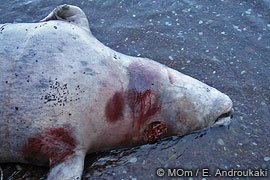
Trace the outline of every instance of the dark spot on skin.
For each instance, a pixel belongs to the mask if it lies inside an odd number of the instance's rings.
[[[159,69],[155,65],[149,67],[135,62],[129,65],[128,69],[130,73],[130,79],[128,87],[128,104],[131,109],[133,121],[133,127],[136,123],[137,131],[139,132],[141,125],[145,123],[151,117],[160,112],[161,108],[160,98],[156,92],[152,84],[161,80],[161,76],[159,73]]]
[[[86,67],[88,68],[85,68],[84,74],[92,76],[95,76],[97,74],[93,69]]]
[[[28,142],[22,146],[22,147],[21,151],[24,158],[24,159],[30,163],[38,165],[44,165],[49,164],[50,166],[54,166],[54,165],[65,161],[67,157],[73,154],[74,154],[74,150],[76,147],[77,143],[73,136],[72,135],[72,130],[70,126],[68,125],[64,125],[63,127],[55,128],[51,128],[45,129],[45,131],[44,132],[33,137],[28,138]]]
[[[19,110],[19,108],[17,107],[14,108],[17,110]]]
[[[83,66],[87,66],[89,64],[85,61],[81,61],[81,63]]]
[[[44,100],[44,103],[47,104],[52,107],[57,106],[65,106],[65,105],[69,100],[69,93],[70,95],[68,88],[68,84],[63,84],[56,80],[58,79],[56,77],[55,80],[49,80],[49,89],[45,90],[42,91],[46,93],[42,93],[41,101],[42,100]]]
[[[107,103],[105,111],[105,113],[107,120],[111,122],[115,122],[119,120],[123,117],[124,103],[124,97],[123,93],[119,92],[116,92],[113,96]]]
[[[161,139],[167,132],[167,127],[165,123],[158,121],[154,121],[156,122],[153,122],[147,126],[146,130],[144,132],[144,141],[148,143],[152,143],[159,139]]]
[[[57,29],[57,26],[54,26],[54,29]]]
[[[0,31],[2,32],[5,28],[3,27],[7,25],[4,24],[1,28],[0,26]]]

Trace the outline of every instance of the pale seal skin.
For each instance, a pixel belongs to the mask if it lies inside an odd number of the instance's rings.
[[[82,10],[75,6],[64,5],[58,7],[40,23],[0,24],[0,162],[18,162],[52,166],[47,179],[81,179],[85,155],[91,152],[110,149],[131,147],[154,142],[158,139],[175,135],[184,135],[216,124],[220,125],[229,124],[232,113],[232,102],[228,96],[211,87],[197,80],[149,59],[129,56],[119,53],[105,46],[91,34],[86,17]]]

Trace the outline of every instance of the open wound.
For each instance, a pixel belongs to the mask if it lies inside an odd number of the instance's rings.
[[[152,143],[159,139],[161,139],[163,136],[167,131],[167,127],[165,123],[158,121],[154,121],[156,122],[153,122],[149,124],[144,132],[144,140],[148,143]]]

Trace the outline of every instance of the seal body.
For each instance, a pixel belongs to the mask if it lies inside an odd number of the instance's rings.
[[[80,179],[85,155],[90,152],[110,149],[131,147],[153,142],[164,137],[175,135],[183,135],[218,124],[224,124],[230,121],[232,102],[228,96],[207,85],[181,73],[149,59],[129,56],[116,52],[100,43],[91,33],[85,15],[78,7],[65,5],[59,7],[40,23],[0,24],[0,142],[0,162],[16,162],[29,163],[37,165],[51,165],[51,170],[47,179]]]

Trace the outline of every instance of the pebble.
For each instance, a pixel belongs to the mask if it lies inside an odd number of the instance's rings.
[[[217,142],[218,142],[219,145],[224,145],[225,144],[223,140],[220,138],[219,138]]]
[[[133,163],[137,162],[137,158],[132,158],[128,161],[132,163]]]
[[[261,105],[264,106],[267,104],[265,102],[261,102]]]
[[[187,9],[182,10],[182,12],[186,13],[191,11],[191,8]]]
[[[264,161],[268,162],[269,160],[270,162],[270,157],[264,157]]]
[[[171,60],[174,60],[172,56],[167,57]]]
[[[235,25],[233,25],[233,28],[240,32],[243,30],[239,29],[239,27]]]
[[[214,22],[213,20],[209,20],[205,23],[208,24],[210,24]]]
[[[247,9],[249,10],[245,11],[246,14],[251,14],[251,9]]]
[[[16,169],[19,171],[21,171],[23,169],[20,165],[16,165]]]
[[[169,22],[165,22],[165,25],[169,26],[173,25]]]

